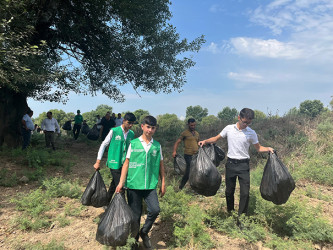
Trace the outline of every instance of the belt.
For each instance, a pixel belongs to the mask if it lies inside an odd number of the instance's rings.
[[[227,161],[229,163],[237,164],[242,163],[249,163],[250,159],[236,159],[228,158]]]
[[[54,131],[45,131],[49,133],[54,133]]]

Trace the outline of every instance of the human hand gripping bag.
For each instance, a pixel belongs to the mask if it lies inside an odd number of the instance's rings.
[[[184,175],[186,170],[186,162],[183,156],[177,154],[175,158],[174,159],[174,169],[176,173],[180,175]]]
[[[211,196],[215,195],[221,184],[221,176],[218,170],[213,162],[207,154],[204,148],[206,145],[199,148],[198,153],[192,160],[189,180],[191,188],[199,194],[206,196]]]
[[[108,194],[102,177],[99,171],[95,171],[94,175],[91,178],[81,198],[81,201],[82,205],[97,207],[97,208],[100,207],[108,205]]]
[[[111,246],[122,246],[126,245],[126,242],[129,237],[134,237],[138,234],[139,228],[137,224],[134,220],[132,211],[128,204],[127,204],[123,195],[119,193],[116,193],[112,201],[106,210],[100,222],[99,222],[96,234],[96,240],[100,243],[104,245]]]
[[[295,187],[295,183],[293,179],[285,165],[281,161],[278,157],[276,153],[269,153],[269,157],[265,166],[263,176],[261,181],[260,190],[261,195],[263,199],[270,201],[277,205],[280,205],[286,203]]]

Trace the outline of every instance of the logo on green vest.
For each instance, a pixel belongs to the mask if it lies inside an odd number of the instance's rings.
[[[121,140],[121,136],[119,135],[118,134],[115,138],[115,140]]]
[[[153,150],[152,152],[152,156],[154,156],[154,158],[157,154],[157,150]]]

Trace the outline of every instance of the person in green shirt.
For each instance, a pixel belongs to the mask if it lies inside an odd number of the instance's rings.
[[[117,186],[119,182],[121,173],[122,166],[125,160],[126,154],[130,143],[134,138],[134,133],[131,129],[136,119],[135,115],[132,113],[126,113],[123,122],[121,126],[117,127],[111,128],[109,132],[102,143],[99,149],[97,159],[93,167],[97,170],[100,169],[100,163],[104,153],[106,147],[109,145],[108,156],[106,164],[110,169],[112,177],[112,181],[110,185],[108,193],[109,201],[111,200]]]
[[[122,170],[119,184],[116,189],[117,194],[122,191],[123,187],[127,187],[127,195],[128,203],[132,210],[133,211],[134,219],[140,227],[140,220],[142,212],[142,200],[144,200],[147,206],[148,212],[147,217],[143,226],[136,237],[137,242],[140,235],[146,248],[151,248],[151,243],[148,234],[154,222],[159,214],[160,210],[157,192],[156,190],[160,176],[161,182],[160,194],[162,198],[165,193],[165,177],[162,152],[161,146],[157,141],[153,140],[153,136],[156,130],[157,120],[152,116],[146,116],[143,120],[141,126],[143,132],[141,136],[131,141]]]
[[[77,110],[77,115],[75,116],[73,122],[74,120],[73,132],[74,138],[76,141],[78,137],[80,132],[83,121],[83,117],[80,113],[80,110]]]

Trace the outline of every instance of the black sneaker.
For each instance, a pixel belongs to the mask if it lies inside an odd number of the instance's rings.
[[[143,246],[144,244],[145,248],[151,248],[152,246],[151,247],[151,242],[149,237],[147,233],[142,232],[142,229],[141,229],[139,234],[143,241]]]

